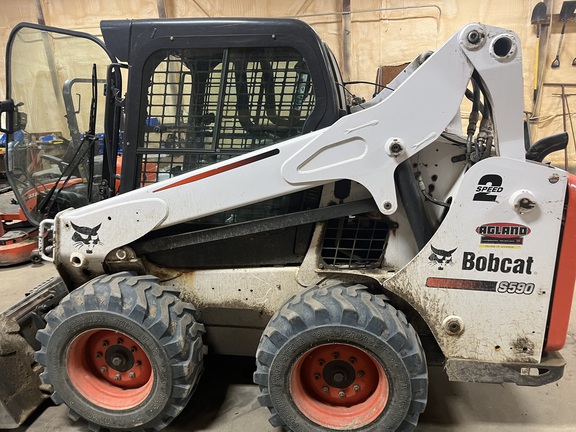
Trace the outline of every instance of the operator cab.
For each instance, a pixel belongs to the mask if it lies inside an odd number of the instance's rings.
[[[120,192],[128,191],[283,141],[330,125],[347,112],[341,78],[328,48],[308,25],[297,20],[253,19],[173,19],[167,20],[103,21],[101,25],[106,46],[117,58],[131,65],[125,105],[126,114]],[[301,263],[308,246],[314,223],[234,238],[181,248],[170,255],[160,252],[149,253],[146,258],[157,265],[209,268],[225,266],[286,265]],[[319,207],[321,188],[317,188],[237,208],[150,234],[155,238],[232,225]]]

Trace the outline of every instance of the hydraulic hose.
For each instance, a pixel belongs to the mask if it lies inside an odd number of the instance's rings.
[[[419,186],[414,173],[409,159],[398,166],[395,172],[395,179],[399,195],[404,205],[405,210],[409,223],[414,235],[418,248],[421,249],[426,245],[431,238],[434,232],[433,228],[425,208]]]

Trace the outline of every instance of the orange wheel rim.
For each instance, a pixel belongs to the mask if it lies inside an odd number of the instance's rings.
[[[347,429],[352,425],[357,428],[371,423],[382,413],[387,404],[389,396],[389,383],[385,372],[381,365],[366,351],[357,347],[345,344],[328,344],[312,348],[300,358],[292,369],[290,377],[290,389],[293,401],[301,412],[312,421],[322,426],[335,429]]]
[[[115,410],[123,410],[132,408],[143,402],[151,392],[154,379],[151,363],[147,355],[138,343],[123,333],[107,329],[98,329],[82,333],[74,339],[67,351],[66,358],[66,368],[71,382],[79,393],[92,403],[104,408]]]

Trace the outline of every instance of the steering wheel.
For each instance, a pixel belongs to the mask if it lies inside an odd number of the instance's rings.
[[[53,155],[45,154],[41,154],[40,157],[49,161],[56,163],[61,171],[62,172],[64,172],[66,168],[67,168],[69,164],[65,162],[60,158]]]

